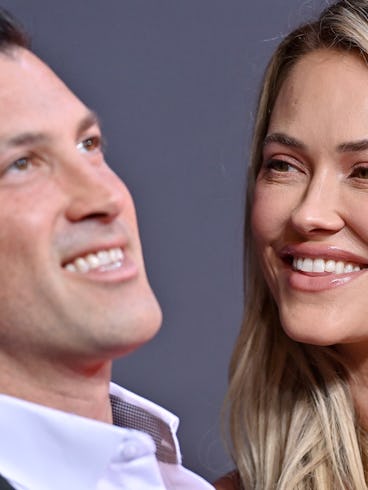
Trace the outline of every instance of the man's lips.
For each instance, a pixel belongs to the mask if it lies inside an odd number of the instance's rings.
[[[67,271],[73,272],[86,273],[92,270],[108,271],[116,269],[122,265],[125,259],[125,255],[122,249],[123,248],[115,247],[114,248],[102,249],[95,252],[91,252],[76,257],[71,261],[66,262],[63,266]]]

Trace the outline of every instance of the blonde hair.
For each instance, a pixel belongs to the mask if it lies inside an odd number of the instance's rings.
[[[281,327],[276,305],[262,275],[251,238],[250,218],[255,180],[262,160],[262,145],[268,128],[270,116],[281,86],[295,64],[306,54],[321,48],[354,53],[368,60],[368,1],[358,0],[337,1],[325,10],[316,22],[305,24],[287,36],[276,50],[266,70],[258,105],[248,180],[247,208],[245,228],[245,243],[249,242],[245,250],[245,310],[243,323],[230,364],[230,382],[227,399],[231,440],[231,451],[245,490],[362,490],[367,488],[365,471],[368,451],[365,433],[360,429],[349,388],[348,374],[333,348],[301,344],[288,338]]]

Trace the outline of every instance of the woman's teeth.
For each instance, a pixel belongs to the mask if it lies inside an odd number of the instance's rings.
[[[103,271],[111,270],[120,267],[124,259],[124,254],[121,248],[114,248],[107,250],[102,250],[96,253],[91,253],[85,256],[76,258],[73,262],[68,263],[63,267],[67,270],[71,272],[87,273],[91,270],[99,268]]]
[[[347,273],[360,271],[362,269],[359,265],[347,262],[331,260],[331,259],[326,260],[319,258],[315,259],[307,258],[300,258],[294,257],[292,265],[293,269],[305,272],[321,273],[325,272],[337,274]]]

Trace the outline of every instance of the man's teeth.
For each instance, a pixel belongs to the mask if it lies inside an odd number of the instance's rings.
[[[319,258],[314,259],[308,258],[294,257],[292,265],[294,269],[305,272],[309,272],[320,273],[327,272],[337,274],[347,273],[352,272],[356,272],[361,270],[360,266],[356,264],[340,261],[331,260],[331,259],[326,260]]]
[[[96,253],[91,253],[85,256],[76,258],[74,261],[69,263],[64,266],[65,269],[71,272],[87,273],[91,270],[99,268],[104,271],[111,270],[115,268],[120,267],[124,259],[124,254],[121,248],[113,248],[108,250],[102,250]]]

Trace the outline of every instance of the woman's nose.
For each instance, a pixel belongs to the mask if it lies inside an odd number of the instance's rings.
[[[333,177],[327,174],[320,176],[317,175],[312,178],[309,184],[291,215],[291,222],[293,227],[302,235],[319,235],[332,234],[337,232],[344,227],[345,222],[342,216],[341,209],[342,204],[341,201],[339,180],[337,176]]]

